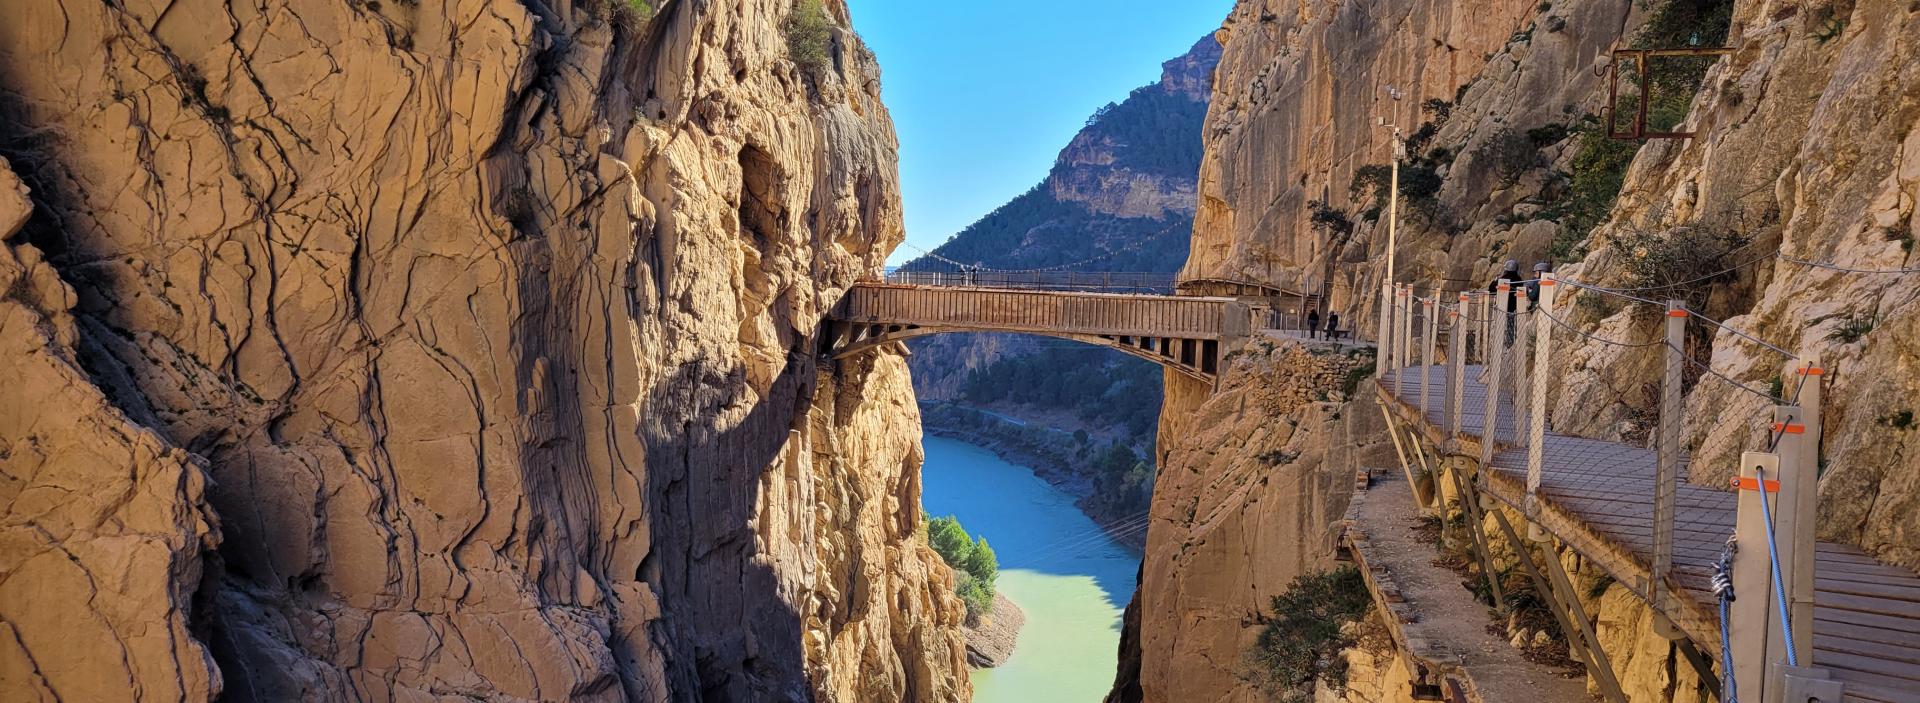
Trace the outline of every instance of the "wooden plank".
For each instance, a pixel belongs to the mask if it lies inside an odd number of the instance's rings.
[[[1823,662],[1829,653],[1855,656],[1882,663],[1893,670],[1891,674],[1905,678],[1920,679],[1920,649],[1890,646],[1876,642],[1845,637],[1816,627],[1814,643],[1816,664]]]
[[[1907,602],[1920,602],[1920,589],[1897,584],[1876,583],[1856,580],[1842,580],[1830,578],[1817,572],[1815,582],[1816,592],[1825,592],[1872,597]]]
[[[1840,594],[1816,589],[1815,598],[1816,606],[1872,613],[1883,613],[1906,619],[1920,621],[1920,603],[1866,597]]]
[[[1865,612],[1816,606],[1815,613],[1816,623],[1840,623],[1875,630],[1878,634],[1868,639],[1880,639],[1892,644],[1905,644],[1914,641],[1907,638],[1920,638],[1920,622],[1870,611]],[[1919,642],[1912,646],[1920,646]]]
[[[1909,689],[1905,690],[1893,689],[1850,681],[1846,681],[1842,697],[1848,701],[1859,701],[1863,703],[1920,703],[1920,693]]]
[[[1841,653],[1830,653],[1825,656],[1817,657],[1817,666],[1829,670],[1833,678],[1848,682],[1857,681],[1868,685],[1885,687],[1895,690],[1920,690],[1920,679],[1887,673],[1890,662]]]

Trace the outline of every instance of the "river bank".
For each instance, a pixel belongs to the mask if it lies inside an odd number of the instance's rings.
[[[1151,489],[1150,478],[1138,500],[1125,500],[1101,493],[1086,435],[1030,422],[1003,412],[946,401],[920,401],[923,428],[927,434],[960,441],[992,452],[1004,461],[1026,467],[1053,487],[1072,496],[1077,509],[1107,532],[1109,537],[1133,550],[1137,554],[1145,548],[1145,532],[1140,521]]]

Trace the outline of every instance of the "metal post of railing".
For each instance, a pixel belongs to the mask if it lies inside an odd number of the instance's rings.
[[[1412,335],[1413,323],[1417,308],[1415,302],[1414,287],[1413,283],[1406,283],[1403,287],[1405,312],[1401,322],[1399,354],[1401,369],[1411,369],[1414,364],[1416,346]]]
[[[1665,364],[1658,417],[1656,482],[1653,509],[1653,530],[1654,552],[1647,592],[1654,615],[1653,630],[1667,639],[1677,639],[1681,635],[1666,615],[1664,605],[1673,558],[1682,411],[1682,376],[1685,333],[1688,314],[1683,300],[1669,300],[1667,304]]]
[[[1425,323],[1425,332],[1423,342],[1424,357],[1421,372],[1421,410],[1423,417],[1430,411],[1430,380],[1429,373],[1434,364],[1434,359],[1437,330],[1437,316],[1439,291],[1435,290],[1432,297],[1422,301]]]
[[[1469,295],[1463,292],[1459,295],[1458,306],[1454,319],[1449,387],[1450,413],[1448,420],[1449,436],[1457,436],[1461,429],[1464,409],[1464,388],[1466,357],[1466,339],[1470,321],[1466,316],[1469,311]]]
[[[1526,420],[1531,417],[1527,400],[1530,390],[1528,369],[1530,361],[1529,352],[1532,330],[1518,326],[1524,324],[1520,315],[1526,315],[1532,307],[1531,301],[1527,295],[1519,295],[1517,302],[1518,313],[1514,319],[1516,325],[1513,357],[1515,382],[1509,393],[1513,396],[1515,412],[1514,416],[1516,432],[1513,439],[1516,444],[1521,443],[1527,432]]]
[[[1498,436],[1499,418],[1499,398],[1501,393],[1505,358],[1502,352],[1508,324],[1508,314],[1510,310],[1510,284],[1503,282],[1497,286],[1495,295],[1496,303],[1492,337],[1496,348],[1486,354],[1489,365],[1481,439],[1480,465],[1484,469],[1490,466]]]
[[[1389,368],[1388,354],[1390,350],[1390,343],[1388,331],[1392,315],[1392,308],[1393,296],[1391,283],[1383,282],[1381,287],[1380,306],[1378,333],[1375,339],[1376,349],[1376,365],[1379,373],[1384,374]]]
[[[1547,383],[1550,373],[1552,315],[1556,284],[1553,273],[1543,273],[1539,282],[1540,300],[1534,315],[1537,319],[1530,405],[1531,423],[1529,430],[1528,465],[1526,491],[1526,511],[1529,517],[1538,518],[1538,489],[1541,481],[1544,458],[1543,450],[1547,409]]]
[[[1813,631],[1815,539],[1822,396],[1820,382],[1823,372],[1814,358],[1800,358],[1791,363],[1782,377],[1797,397],[1788,399],[1800,409],[1798,417],[1784,422],[1797,422],[1801,428],[1796,434],[1790,424],[1779,449],[1783,466],[1784,496],[1776,530],[1778,538],[1793,543],[1792,558],[1782,557],[1780,563],[1787,586],[1797,652],[1811,652]],[[1813,658],[1809,655],[1802,659],[1803,666]]]
[[[1408,308],[1407,301],[1407,291],[1404,285],[1395,284],[1395,306],[1396,316],[1389,333],[1395,337],[1392,345],[1393,353],[1388,364],[1396,372],[1395,395],[1404,399],[1406,394],[1404,366],[1405,352],[1405,341],[1403,336]]]
[[[1473,344],[1469,355],[1470,363],[1477,363],[1484,365],[1486,361],[1487,347],[1485,331],[1487,323],[1487,304],[1488,294],[1481,291],[1475,291],[1473,295]]]
[[[1493,339],[1489,335],[1492,329],[1491,314],[1494,306],[1491,300],[1492,294],[1483,294],[1479,300],[1480,334],[1480,359],[1482,364],[1486,364],[1498,350],[1497,346],[1490,345],[1488,340]]]

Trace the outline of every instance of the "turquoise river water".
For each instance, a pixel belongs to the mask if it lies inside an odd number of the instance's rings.
[[[953,440],[929,436],[924,439],[923,503],[929,516],[956,515],[969,532],[987,539],[1000,560],[999,590],[1023,609],[1027,618],[1010,661],[997,668],[976,670],[972,675],[975,703],[1045,702],[1070,703],[1100,700],[1111,686],[1115,672],[1122,611],[1134,592],[1139,556],[1109,538],[1074,505],[1073,498],[1034,475],[1029,469],[1008,463],[987,450]]]

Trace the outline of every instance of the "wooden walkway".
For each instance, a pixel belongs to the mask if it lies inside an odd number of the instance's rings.
[[[1877,703],[1920,703],[1920,577],[1903,569],[1881,564],[1851,546],[1820,541],[1816,546],[1814,663],[1845,684],[1847,700]],[[1538,523],[1643,598],[1647,597],[1651,558],[1656,452],[1624,444],[1549,434],[1545,437]],[[1670,620],[1718,660],[1720,645],[1717,603],[1708,584],[1723,547],[1735,526],[1736,493],[1682,482],[1678,488],[1672,584],[1680,597],[1666,607]],[[1466,366],[1461,435],[1450,438],[1443,419],[1446,367],[1428,367],[1428,411],[1421,413],[1421,366],[1385,373],[1377,384],[1384,404],[1434,446],[1457,446],[1456,453],[1478,457],[1483,443],[1486,389],[1479,381],[1483,367]],[[1527,451],[1515,448],[1515,409],[1502,398],[1491,470],[1484,472],[1486,493],[1524,511]]]

